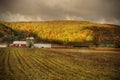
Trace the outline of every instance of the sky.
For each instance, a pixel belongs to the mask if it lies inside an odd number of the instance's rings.
[[[120,26],[120,11],[119,7],[120,3],[120,0],[0,0],[0,21],[40,21],[57,20],[76,20],[89,21],[93,22],[102,23],[119,24]]]

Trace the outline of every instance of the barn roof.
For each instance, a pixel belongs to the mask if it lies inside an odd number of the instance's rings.
[[[25,39],[34,39],[34,37],[28,37]]]
[[[26,41],[13,41],[13,44],[26,44]]]

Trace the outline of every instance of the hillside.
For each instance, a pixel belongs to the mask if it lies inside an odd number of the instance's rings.
[[[24,40],[26,36],[35,36],[33,37],[37,38],[37,42],[45,42],[56,43],[63,44],[76,45],[80,45],[87,44],[85,45],[92,44],[97,46],[101,44],[101,45],[112,44],[117,44],[117,47],[119,47],[118,42],[119,44],[120,38],[120,26],[107,24],[98,24],[86,21],[43,21],[41,22],[1,22],[1,24],[3,24],[8,27],[18,32],[25,32],[24,37],[23,35]],[[18,37],[22,35],[17,35]]]
[[[28,33],[24,31],[16,30],[15,30],[10,27],[0,23],[0,43],[12,43],[13,40],[26,40],[26,38],[28,35]],[[30,33],[31,35],[36,36],[34,34]]]
[[[17,37],[17,35],[16,33],[19,33],[17,32],[14,30],[13,30],[10,28],[2,24],[0,24],[0,42],[10,42],[12,39],[12,35],[11,34],[13,34],[14,35],[15,33]]]

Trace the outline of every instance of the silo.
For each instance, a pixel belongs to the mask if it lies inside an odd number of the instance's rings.
[[[34,37],[27,37],[26,40],[27,44],[26,45],[27,47],[32,48],[34,47]]]

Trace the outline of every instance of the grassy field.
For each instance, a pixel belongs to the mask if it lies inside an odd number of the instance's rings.
[[[120,54],[119,52],[111,51],[94,51],[90,50],[72,49],[40,49],[14,48],[0,48],[0,80],[120,80]]]

